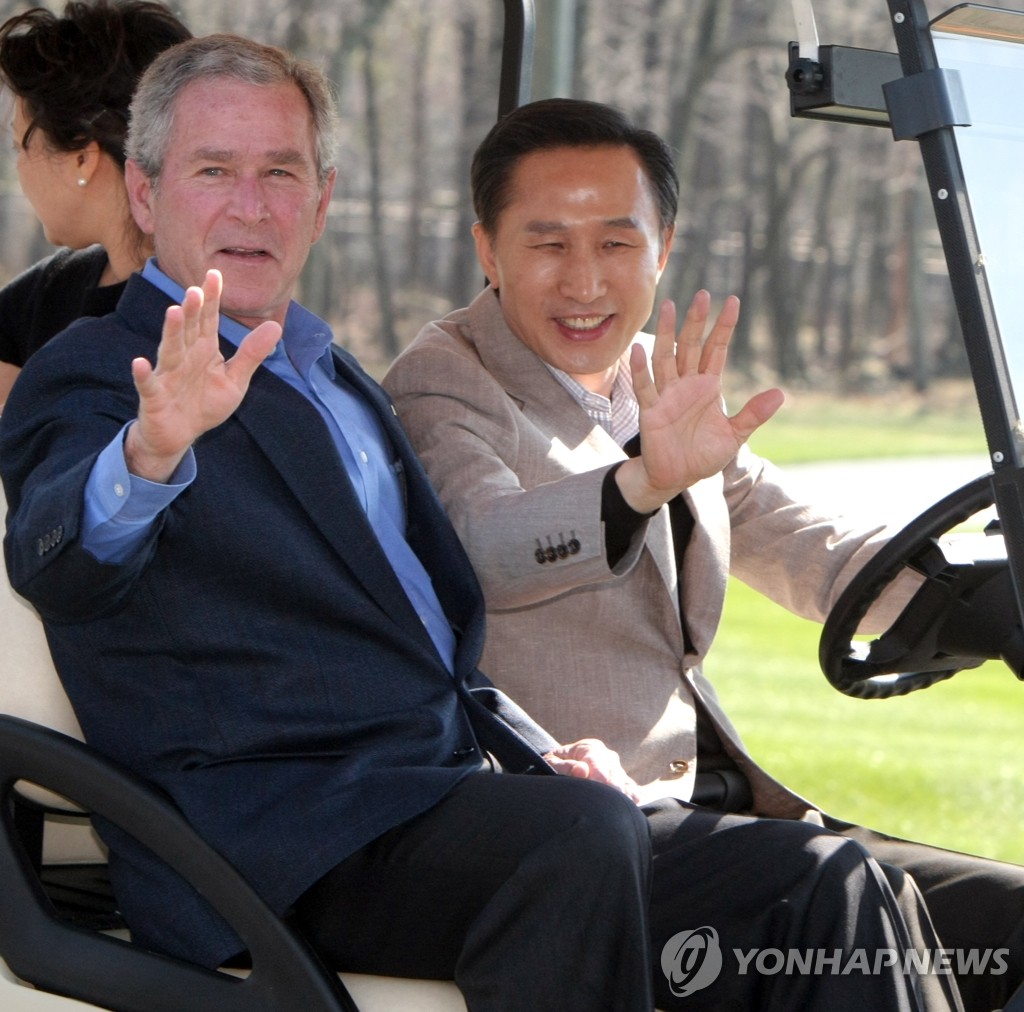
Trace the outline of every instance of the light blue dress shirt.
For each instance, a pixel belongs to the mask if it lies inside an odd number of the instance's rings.
[[[336,372],[331,349],[332,335],[328,325],[296,302],[289,304],[282,338],[263,365],[305,397],[321,414],[357,496],[414,609],[421,618],[448,670],[452,671],[456,640],[426,571],[405,538],[406,518],[400,475],[401,465],[373,409]],[[191,448],[167,484],[154,483],[128,473],[122,447],[127,426],[100,454],[86,486],[83,546],[102,562],[118,563],[132,553],[157,517],[197,476],[196,462]],[[161,272],[152,258],[143,269],[143,277],[180,304],[185,290]],[[218,332],[237,347],[249,330],[241,324],[221,314]]]

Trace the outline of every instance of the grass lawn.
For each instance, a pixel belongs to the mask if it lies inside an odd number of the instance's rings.
[[[1024,751],[1020,729],[1024,718],[1024,688],[1003,664],[994,662],[917,693],[889,700],[853,700],[831,688],[817,666],[819,626],[791,615],[734,580],[727,598],[724,619],[706,669],[749,749],[770,772],[835,816],[916,840],[1024,864],[1024,837],[1020,825],[1024,804]],[[985,452],[972,392],[957,388],[926,403],[908,398],[834,400],[816,395],[791,398],[785,416],[773,420],[753,441],[755,449],[780,463],[859,457]]]
[[[808,391],[787,392],[787,401],[775,416],[751,438],[751,447],[780,465],[824,460],[886,458],[939,454],[956,455],[987,452],[973,387],[966,381],[941,383],[926,395],[913,395],[906,392],[844,397]],[[748,394],[729,392],[730,407],[734,412]]]

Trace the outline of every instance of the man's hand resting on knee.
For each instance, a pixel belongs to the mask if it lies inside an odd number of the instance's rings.
[[[594,780],[607,784],[621,791],[635,801],[640,800],[636,784],[623,769],[618,754],[598,739],[583,739],[574,743],[563,745],[543,756],[558,774]]]

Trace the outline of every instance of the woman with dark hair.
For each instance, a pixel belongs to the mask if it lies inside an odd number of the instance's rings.
[[[150,0],[76,0],[67,4],[61,16],[39,7],[8,19],[0,28],[0,82],[13,96],[12,132],[21,187],[42,225],[48,241],[64,248],[25,271],[0,291],[0,411],[23,363],[36,349],[80,316],[104,315],[114,308],[129,275],[143,264],[152,249],[132,218],[124,185],[124,148],[130,102],[139,76],[159,53],[192,34],[164,5]]]

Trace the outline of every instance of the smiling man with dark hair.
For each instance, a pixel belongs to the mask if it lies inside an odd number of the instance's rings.
[[[679,325],[671,301],[659,307],[654,335],[643,334],[674,239],[678,186],[668,146],[609,106],[573,99],[549,99],[523,106],[501,119],[479,145],[472,166],[476,248],[489,284],[471,305],[425,327],[383,381],[480,577],[489,613],[482,669],[557,737],[594,734],[617,751],[644,798],[656,799],[653,925],[655,941],[704,925],[715,928],[725,945],[763,947],[774,910],[796,916],[808,878],[807,856],[827,840],[856,839],[876,860],[904,902],[920,887],[927,901],[908,920],[934,918],[944,945],[1010,953],[1003,971],[958,974],[968,1009],[985,1012],[1002,1005],[1021,979],[1024,962],[1024,869],[897,840],[831,819],[769,775],[748,753],[702,669],[720,619],[729,572],[801,615],[822,620],[840,591],[887,537],[884,528],[859,529],[789,495],[776,468],[750,451],[746,441],[783,403],[778,389],[759,392],[731,416],[724,410],[721,380],[740,304],[728,297],[712,322],[709,292],[697,293]],[[866,618],[876,628],[895,615],[906,599],[899,587]],[[825,904],[831,915],[858,902],[853,878],[849,894]],[[659,821],[682,812],[683,825],[662,836]],[[788,1008],[810,1007],[797,979]],[[814,948],[810,912],[799,946]],[[752,980],[727,959],[723,974]]]

